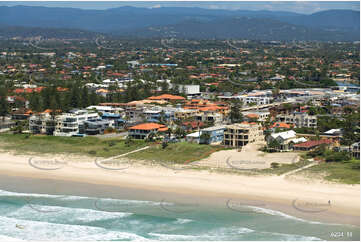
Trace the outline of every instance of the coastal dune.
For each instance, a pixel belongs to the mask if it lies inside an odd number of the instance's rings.
[[[250,176],[213,172],[209,170],[191,170],[173,169],[162,166],[149,166],[138,163],[130,163],[125,165],[120,169],[110,169],[97,165],[93,158],[87,157],[82,157],[40,156],[18,155],[2,152],[0,156],[0,189],[6,189],[11,187],[11,181],[15,179],[27,179],[28,186],[31,187],[31,180],[46,183],[49,187],[54,186],[53,192],[57,192],[60,182],[66,183],[68,194],[77,195],[76,184],[89,184],[88,189],[99,191],[96,195],[103,196],[100,186],[107,186],[108,190],[114,188],[131,190],[132,199],[160,200],[164,195],[173,200],[191,199],[200,203],[213,203],[217,205],[228,206],[227,202],[247,204],[262,204],[265,208],[280,211],[293,216],[310,220],[334,223],[350,224],[359,226],[360,216],[360,186],[331,183],[307,178],[301,179],[291,179],[287,177],[266,175],[262,176]],[[53,162],[56,157],[65,162]],[[27,192],[26,187],[22,187],[22,192]],[[12,178],[5,184],[6,177]],[[41,191],[45,193],[52,191]],[[87,193],[86,188],[83,193]]]

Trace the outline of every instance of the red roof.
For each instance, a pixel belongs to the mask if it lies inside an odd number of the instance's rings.
[[[276,128],[274,127],[281,128],[285,128],[290,129],[291,127],[289,124],[281,122],[276,122],[270,127],[272,128]]]
[[[14,93],[18,93],[16,94],[23,93],[31,93],[36,92],[38,93],[42,91],[45,87],[39,87],[35,88],[24,88],[26,89],[19,88],[14,90]]]
[[[128,128],[131,130],[152,130],[157,129],[157,130],[161,128],[166,128],[165,125],[163,125],[155,123],[144,123],[142,124],[136,125],[132,127]]]
[[[250,113],[246,115],[246,117],[251,118],[259,118],[259,115],[254,113]]]
[[[154,96],[147,98],[150,100],[185,100],[185,98],[181,96],[177,96],[169,94],[165,94],[158,96]]]
[[[202,122],[197,121],[194,121],[190,122],[183,122],[182,124],[185,126],[191,126],[193,129],[199,127],[197,126],[202,127],[204,126],[204,123]]]
[[[331,140],[327,139],[324,139],[320,140],[313,140],[301,143],[295,144],[294,147],[309,148],[315,147],[322,144],[331,144],[332,142]]]

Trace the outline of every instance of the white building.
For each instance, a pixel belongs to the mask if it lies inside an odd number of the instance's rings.
[[[297,138],[296,133],[295,131],[291,130],[283,132],[271,134],[267,139],[268,144],[269,143],[273,140],[276,140],[280,145],[280,150],[282,150],[287,151],[292,149],[294,143],[295,144],[305,142],[308,140],[303,137],[299,138]]]
[[[73,110],[68,113],[65,113],[56,117],[56,125],[54,133],[55,136],[72,136],[81,133],[84,125],[84,121],[87,121],[96,120],[100,118],[98,114],[93,112],[89,112],[86,110]]]
[[[244,104],[248,104],[247,105],[255,103],[257,105],[261,105],[270,104],[272,100],[272,98],[270,97],[254,96],[248,96],[243,99]]]
[[[178,89],[180,93],[183,93],[187,95],[199,95],[200,93],[200,85],[178,85]]]

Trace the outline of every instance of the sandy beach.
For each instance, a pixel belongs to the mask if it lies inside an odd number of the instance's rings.
[[[57,155],[38,156],[18,155],[2,152],[0,156],[0,189],[6,189],[24,192],[33,192],[54,194],[63,193],[75,195],[84,194],[102,197],[119,197],[123,190],[128,198],[139,199],[159,200],[166,197],[170,200],[182,200],[190,199],[202,203],[212,203],[220,205],[226,205],[227,201],[254,204],[261,202],[269,209],[277,210],[290,215],[315,221],[348,224],[359,226],[360,216],[360,186],[328,183],[322,181],[278,176],[248,176],[211,172],[207,170],[175,170],[162,166],[147,166],[138,163],[125,165],[119,170],[105,169],[95,163],[93,158],[76,156],[72,157]]]

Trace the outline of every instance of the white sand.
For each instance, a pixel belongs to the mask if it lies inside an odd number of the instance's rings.
[[[298,153],[293,152],[273,153],[266,153],[258,150],[265,145],[262,143],[253,143],[245,146],[240,150],[236,149],[228,150],[224,150],[212,153],[209,157],[195,163],[201,166],[206,166],[218,168],[229,168],[252,169],[261,169],[270,168],[272,162],[283,164],[290,164],[299,161],[299,157]]]
[[[290,209],[292,202],[296,199],[312,203],[324,203],[331,200],[332,204],[328,212],[342,215],[359,217],[360,211],[360,186],[328,183],[312,180],[289,179],[276,176],[259,176],[255,177],[217,173],[210,173],[209,171],[183,170],[176,171],[162,166],[153,167],[136,164],[131,165],[127,164],[122,165],[123,170],[108,170],[100,168],[94,163],[94,159],[87,157],[43,156],[33,156],[32,164],[45,167],[57,167],[57,170],[41,170],[29,165],[29,156],[0,153],[0,174],[15,176],[73,181],[133,188],[138,188],[157,191],[174,192],[181,194],[195,194],[199,196],[206,196],[252,199],[272,202],[287,205]],[[46,161],[54,161],[54,158],[67,163],[63,165],[46,163]],[[359,218],[349,223],[359,224]]]

